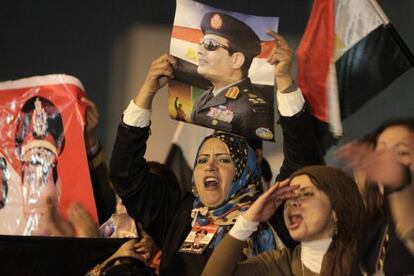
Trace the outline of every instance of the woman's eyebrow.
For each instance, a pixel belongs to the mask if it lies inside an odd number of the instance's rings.
[[[395,146],[396,147],[401,147],[410,148],[414,145],[410,144],[410,141],[400,141],[402,142],[398,142]]]
[[[299,191],[308,190],[306,189],[310,189],[314,188],[310,186],[307,186],[300,188]]]
[[[224,155],[230,156],[230,154],[228,153],[216,153],[215,156],[219,156]]]
[[[218,156],[225,155],[230,156],[230,154],[228,153],[215,153],[214,156]],[[212,154],[206,153],[200,153],[199,156],[209,156]]]

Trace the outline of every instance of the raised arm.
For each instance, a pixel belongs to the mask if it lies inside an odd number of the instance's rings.
[[[150,111],[153,99],[160,88],[166,85],[168,79],[173,78],[173,70],[175,59],[171,56],[166,54],[154,61],[151,66],[145,81],[139,92],[131,102],[125,112],[121,123],[118,129],[116,140],[112,155],[110,167],[110,177],[115,188],[122,201],[126,207],[130,216],[142,223],[143,227],[154,239],[158,245],[162,245],[165,232],[175,211],[180,204],[182,195],[179,190],[163,182],[161,178],[151,173],[144,158],[146,147],[146,141],[149,137]]]
[[[99,114],[98,109],[95,103],[86,97],[84,97],[80,100],[87,105],[86,114],[86,123],[84,133],[85,144],[87,152],[89,170],[98,215],[99,223],[105,222],[115,211],[116,200],[115,199],[115,193],[110,182],[106,157],[105,156],[96,134],[96,130],[99,120]]]
[[[315,132],[312,118],[308,107],[300,89],[296,85],[292,77],[291,70],[291,65],[293,57],[293,52],[286,40],[280,35],[272,31],[267,33],[275,40],[275,45],[271,53],[268,58],[268,62],[275,66],[274,72],[276,85],[277,86],[276,95],[280,117],[279,122],[282,128],[284,160],[276,180],[282,180],[288,178],[295,170],[308,165],[324,164],[322,153]]]
[[[133,100],[135,105],[146,110],[150,110],[152,105],[153,100],[157,92],[163,87],[167,84],[168,80],[174,78],[173,71],[176,66],[176,59],[172,56],[168,54],[164,54],[153,62],[148,73],[145,81],[143,85],[138,93]]]
[[[298,186],[290,186],[290,181],[288,179],[274,185],[257,199],[247,211],[240,215],[236,223],[214,251],[203,271],[203,275],[266,275],[270,274],[277,275],[285,275],[289,272],[282,270],[287,268],[280,267],[278,262],[282,258],[288,258],[287,251],[276,251],[266,252],[257,256],[248,258],[247,260],[242,261],[244,244],[251,234],[256,231],[260,222],[267,221],[274,213],[284,200],[297,197],[296,190]]]
[[[400,146],[398,152],[394,149],[378,152],[371,149],[365,145],[358,143],[350,143],[341,148],[338,153],[338,157],[345,162],[348,167],[365,171],[370,184],[377,183],[383,187],[384,191],[384,197],[390,205],[391,215],[395,225],[397,234],[401,240],[414,256],[414,216],[412,215],[414,211],[414,139],[411,143]]]
[[[267,32],[274,40],[275,45],[267,61],[275,67],[274,72],[277,89],[276,94],[278,110],[280,115],[279,123],[282,129],[283,139],[283,149],[284,159],[277,176],[275,180],[280,181],[289,178],[293,172],[307,165],[315,165],[324,164],[323,156],[315,131],[312,117],[301,91],[297,86],[294,81],[291,74],[291,64],[293,57],[293,52],[285,39],[280,35],[274,32]],[[297,244],[290,237],[284,224],[281,210],[277,211],[271,222],[274,227],[286,246],[292,248]]]

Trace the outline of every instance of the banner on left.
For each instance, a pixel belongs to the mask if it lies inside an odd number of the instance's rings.
[[[67,75],[47,75],[33,77],[12,81],[0,82],[0,205],[0,234],[13,235],[47,235],[46,201],[49,197],[59,206],[59,210],[64,216],[71,203],[79,202],[96,218],[96,211],[84,142],[85,105],[80,100],[85,94],[83,86],[77,78]]]

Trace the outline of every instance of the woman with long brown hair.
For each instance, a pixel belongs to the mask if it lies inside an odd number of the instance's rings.
[[[350,275],[352,256],[356,249],[357,241],[364,215],[363,201],[353,180],[338,169],[325,166],[310,166],[297,170],[290,179],[276,184],[260,197],[256,201],[244,214],[239,217],[238,221],[213,254],[204,271],[204,275],[345,275]],[[241,262],[241,252],[244,242],[260,221],[265,221],[271,217],[286,197],[284,212],[285,223],[292,238],[300,243],[294,250],[286,249],[269,251]]]
[[[362,238],[359,242],[357,254],[354,259],[353,275],[377,274],[382,275],[410,275],[414,273],[414,220],[412,215],[414,208],[414,120],[413,118],[389,120],[383,123],[365,139],[357,143],[351,143],[343,146],[337,155],[342,160],[358,174],[356,180],[361,191],[367,210],[366,226]]]

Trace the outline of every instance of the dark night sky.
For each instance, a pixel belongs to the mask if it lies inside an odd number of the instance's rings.
[[[19,0],[3,2],[0,14],[0,81],[53,73],[64,73],[74,75],[80,79],[88,92],[89,97],[97,103],[100,110],[105,110],[107,97],[102,95],[108,93],[108,79],[111,51],[114,41],[125,32],[129,26],[139,23],[172,24],[175,8],[175,1],[169,0],[149,0],[97,1],[86,0],[82,1],[53,1],[49,0],[31,1],[24,1]],[[291,32],[302,32],[305,25],[308,9],[308,0],[271,1],[229,0],[223,1],[203,0],[202,2],[220,7],[258,15],[267,15],[296,14],[296,17],[285,17],[282,29],[287,29]]]
[[[175,1],[171,0],[144,0],[98,1],[86,0],[69,1],[65,0],[59,1],[44,0],[34,1],[7,1],[2,1],[2,6],[0,10],[0,81],[50,73],[62,73],[71,74],[79,78],[83,83],[90,97],[97,102],[99,109],[104,110],[107,104],[104,100],[108,97],[102,95],[108,93],[108,75],[110,71],[110,56],[114,41],[126,31],[129,26],[138,23],[146,23],[171,24],[174,15]],[[304,28],[310,8],[310,0],[225,0],[198,0],[201,2],[223,8],[259,15],[275,15],[281,17],[280,33],[301,34]],[[412,50],[414,46],[414,36],[412,31],[414,4],[412,0],[395,1],[391,0],[381,0],[383,8],[394,22],[398,30]]]

